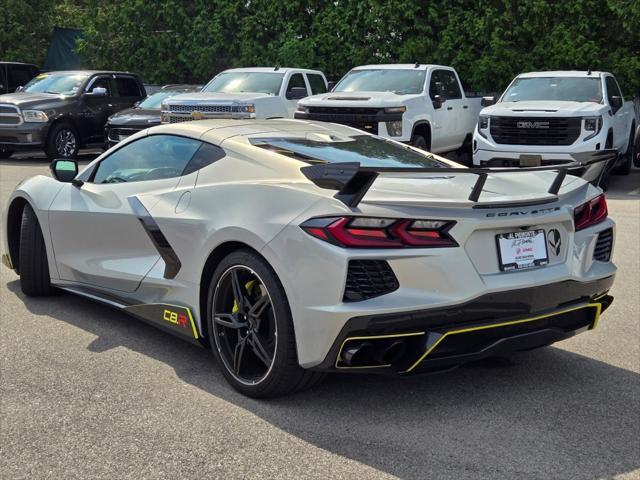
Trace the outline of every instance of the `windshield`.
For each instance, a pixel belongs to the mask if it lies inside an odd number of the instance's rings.
[[[582,102],[594,102],[599,103],[602,99],[602,92],[600,78],[572,77],[539,77],[537,78],[517,78],[504,94],[502,101],[509,102],[544,100],[552,100]]]
[[[184,91],[160,91],[162,92],[157,92],[146,98],[139,104],[139,108],[150,109],[160,109],[162,101],[170,97],[180,94],[185,93]]]
[[[48,93],[62,95],[75,95],[89,76],[85,74],[68,74],[64,75],[60,74],[42,74],[37,76],[27,83],[24,89],[25,92],[34,93]]]
[[[255,72],[230,72],[228,73],[222,73],[213,79],[202,91],[207,92],[236,93],[252,92],[253,93],[263,93],[273,95],[278,95],[285,74],[279,73]]]
[[[353,70],[345,75],[336,86],[333,91],[336,92],[356,92],[360,91],[383,92],[393,92],[397,94],[418,94],[423,92],[426,70],[371,69],[373,70]]]
[[[294,137],[290,138],[257,138],[251,139],[251,143],[257,146],[271,150],[281,154],[314,164],[322,163],[359,162],[361,166],[367,167],[435,168],[448,166],[432,157],[428,152],[420,153],[407,146],[397,144],[379,137],[364,135],[339,138],[334,136],[322,134],[312,134],[305,138]]]

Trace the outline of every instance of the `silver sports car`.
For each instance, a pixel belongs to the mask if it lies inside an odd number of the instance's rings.
[[[103,302],[211,350],[229,382],[242,393],[256,397],[283,395],[316,384],[326,372],[377,372],[403,375],[448,369],[472,360],[545,346],[594,327],[613,299],[608,293],[617,270],[611,261],[615,232],[602,191],[558,166],[511,170],[468,169],[431,154],[344,126],[293,120],[212,120],[157,126],[134,135],[98,157],[79,173],[75,161],[61,160],[51,163],[52,176],[37,176],[21,183],[11,195],[4,218],[6,253],[2,261],[18,273],[24,294],[41,297],[62,289]]]

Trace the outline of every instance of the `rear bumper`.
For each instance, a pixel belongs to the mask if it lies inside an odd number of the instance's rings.
[[[366,371],[370,373],[407,374],[447,369],[490,356],[531,349],[559,341],[596,326],[600,315],[614,300],[608,294],[615,276],[589,282],[567,281],[529,288],[488,294],[466,303],[451,307],[392,314],[354,317],[347,321],[323,362],[313,369],[327,371]],[[368,351],[349,362],[347,357],[364,344]]]

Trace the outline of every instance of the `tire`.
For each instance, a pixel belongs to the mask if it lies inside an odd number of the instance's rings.
[[[634,145],[633,160],[635,167],[636,167],[640,168],[640,125],[636,128]]]
[[[298,363],[294,330],[289,305],[283,288],[277,276],[267,262],[251,250],[239,250],[230,254],[222,260],[215,270],[208,288],[207,321],[211,349],[227,381],[238,391],[247,396],[257,398],[270,398],[285,395],[311,387],[321,381],[325,374],[303,369]],[[261,308],[260,320],[251,320],[251,306],[258,307],[262,298],[268,305]],[[237,297],[245,299],[238,302]]]
[[[410,144],[414,147],[427,151],[429,148],[429,146],[424,136],[418,134],[414,134],[411,139]]]
[[[75,129],[69,124],[62,122],[53,126],[48,135],[46,145],[46,154],[49,160],[53,160],[59,158],[74,158],[77,156],[79,149],[79,137]]]
[[[627,149],[623,155],[623,163],[616,168],[615,173],[617,175],[628,175],[631,171],[633,163],[634,145],[634,135],[635,125],[631,130],[629,137]]]
[[[23,210],[20,233],[19,244],[19,265],[21,290],[25,295],[33,297],[52,295],[55,291],[51,285],[45,244],[42,232],[35,214],[31,206],[26,205]]]
[[[10,158],[14,151],[5,149],[0,149],[0,159],[6,159]]]

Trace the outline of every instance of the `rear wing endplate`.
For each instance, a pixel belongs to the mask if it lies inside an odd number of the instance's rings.
[[[498,175],[504,173],[515,173],[545,171],[556,171],[557,173],[546,193],[557,196],[567,174],[581,175],[585,169],[602,162],[606,162],[617,158],[617,151],[612,150],[597,151],[572,154],[573,162],[546,166],[513,168],[444,168],[361,167],[359,162],[330,163],[306,166],[301,168],[301,172],[312,182],[320,188],[338,190],[334,197],[350,207],[355,209],[380,174],[391,173],[401,173],[408,175],[419,173],[448,173],[477,175],[477,179],[468,198],[469,202],[477,203],[482,193],[484,185],[489,175]],[[598,179],[605,173],[606,165],[601,168]]]

